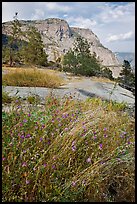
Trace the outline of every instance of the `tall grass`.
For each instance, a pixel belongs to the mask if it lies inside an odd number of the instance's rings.
[[[134,163],[134,143],[135,139],[134,134],[134,120],[123,112],[124,105],[103,101],[100,99],[89,99],[84,102],[75,101],[72,97],[66,97],[62,100],[53,96],[47,97],[45,106],[41,109],[37,106],[31,106],[24,110],[23,105],[21,105],[19,100],[15,100],[13,112],[10,113],[2,112],[2,147],[2,200],[6,202],[12,201],[17,202],[36,202],[40,201],[53,202],[71,202],[75,201],[79,202],[88,202],[93,201],[98,202],[127,201],[132,202],[135,200]]]
[[[56,88],[63,84],[63,79],[58,76],[57,74],[39,70],[35,68],[36,69],[30,69],[32,68],[24,69],[19,68],[15,69],[11,70],[13,71],[8,70],[8,72],[2,76],[2,82],[4,85],[11,86],[20,86],[37,87],[43,87],[52,88]]]

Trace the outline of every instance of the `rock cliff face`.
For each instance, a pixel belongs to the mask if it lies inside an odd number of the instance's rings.
[[[90,47],[91,53],[95,52],[97,56],[103,65],[109,66],[113,73],[113,76],[116,77],[119,75],[121,69],[119,65],[120,64],[114,53],[108,49],[103,46],[100,42],[98,38],[91,30],[87,29],[72,27],[70,27],[66,21],[61,19],[52,18],[44,20],[28,21],[20,21],[22,25],[21,30],[26,31],[30,25],[35,26],[41,34],[42,38],[45,48],[44,48],[47,54],[49,55],[48,60],[51,61],[55,61],[61,56],[65,54],[69,49],[73,47],[73,44],[77,36],[80,35],[88,40]],[[11,29],[11,22],[7,22],[2,24],[2,34],[10,35]]]

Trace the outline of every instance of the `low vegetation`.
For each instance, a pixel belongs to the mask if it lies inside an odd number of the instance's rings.
[[[2,202],[36,202],[40,201],[53,202],[59,201],[60,202],[87,202],[91,201],[100,202],[124,201],[135,202],[135,171],[134,151],[135,149],[135,128],[134,119],[130,117],[124,112],[125,104],[120,104],[112,101],[108,102],[96,98],[88,99],[84,102],[77,101],[71,97],[66,97],[62,100],[51,95],[45,99],[45,106],[41,107],[30,104],[25,110],[21,100],[19,99],[12,102],[12,111],[9,113],[2,111],[2,128],[3,132],[2,139]]]
[[[12,86],[17,86],[24,87],[22,86],[29,87],[43,87],[52,88],[56,88],[63,84],[63,79],[58,76],[55,72],[50,72],[50,71],[35,69],[37,68],[32,69],[30,68],[26,69],[16,68],[14,69],[10,68],[12,69],[7,69],[7,73],[2,75],[2,83],[3,85]]]

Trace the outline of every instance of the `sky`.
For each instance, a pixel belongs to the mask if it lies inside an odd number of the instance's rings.
[[[2,2],[2,22],[12,21],[14,16],[15,12],[18,12],[18,20],[43,20],[49,18],[58,18],[66,20],[70,26],[91,29],[98,37],[103,45],[114,52],[135,52],[135,2]]]

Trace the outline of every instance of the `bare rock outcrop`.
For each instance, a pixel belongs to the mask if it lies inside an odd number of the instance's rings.
[[[55,61],[60,57],[64,55],[69,49],[73,47],[73,44],[77,36],[80,35],[88,40],[88,41],[90,45],[90,50],[92,54],[95,52],[102,65],[108,66],[111,70],[113,74],[114,77],[118,77],[121,70],[121,67],[119,62],[115,55],[112,51],[105,47],[101,44],[99,38],[89,29],[78,28],[74,27],[70,27],[66,21],[61,19],[51,18],[43,20],[27,21],[20,21],[22,25],[21,29],[23,30],[21,31],[26,31],[30,25],[35,26],[41,34],[42,38],[45,48],[45,52],[49,55],[48,58],[49,61]],[[2,24],[2,34],[10,35],[11,31],[11,22],[7,22]]]

